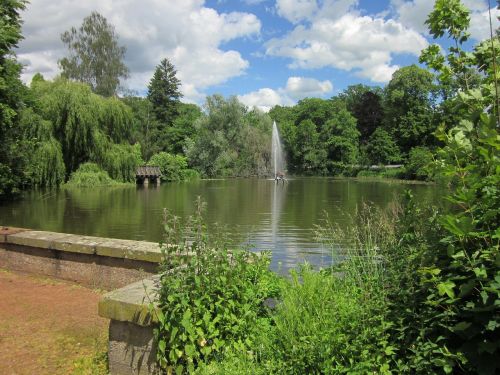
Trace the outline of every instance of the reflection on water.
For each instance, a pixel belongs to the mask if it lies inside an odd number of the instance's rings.
[[[168,183],[158,187],[135,186],[97,189],[72,189],[47,192],[33,191],[25,194],[24,199],[16,202],[5,202],[0,205],[0,225],[18,226],[43,230],[119,238],[154,241],[159,241],[162,236],[161,219],[163,207],[167,208],[175,215],[186,217],[194,212],[196,196],[201,196],[208,204],[207,220],[209,224],[221,224],[227,226],[234,244],[247,244],[257,250],[271,250],[273,254],[273,268],[278,269],[280,262],[284,270],[304,260],[318,265],[330,263],[329,250],[322,247],[314,238],[314,225],[319,223],[326,211],[332,220],[342,226],[350,225],[349,217],[362,202],[372,202],[380,206],[386,206],[395,196],[407,189],[412,190],[419,202],[439,202],[439,190],[433,186],[321,178],[297,178],[282,184],[272,180],[256,179],[203,180],[190,182]]]

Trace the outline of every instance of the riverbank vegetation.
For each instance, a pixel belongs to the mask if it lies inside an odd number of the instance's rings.
[[[38,74],[27,88],[19,79],[21,69],[12,51],[21,38],[19,13],[25,2],[13,0],[2,6],[0,58],[0,195],[11,195],[29,186],[55,186],[67,181],[78,186],[113,181],[131,181],[137,164],[160,165],[167,180],[181,180],[198,173],[203,177],[263,175],[269,171],[271,123],[277,121],[286,148],[289,173],[353,176],[370,165],[403,164],[399,169],[380,169],[398,177],[440,180],[449,187],[444,207],[422,207],[408,195],[384,211],[367,206],[358,212],[354,229],[344,233],[326,220],[317,230],[319,238],[330,247],[336,260],[327,269],[315,270],[305,265],[283,278],[268,271],[269,256],[228,249],[223,236],[206,230],[201,202],[197,214],[183,226],[176,217],[166,217],[165,269],[158,287],[160,308],[156,333],[159,363],[167,373],[232,374],[380,373],[425,374],[494,374],[499,372],[500,230],[500,153],[497,55],[500,50],[498,35],[478,44],[470,51],[463,50],[468,38],[469,11],[457,0],[437,0],[427,22],[431,36],[449,38],[453,46],[447,51],[433,44],[422,52],[421,61],[428,69],[415,65],[399,68],[385,88],[354,85],[330,100],[307,98],[290,107],[275,106],[268,114],[244,106],[234,97],[208,96],[203,111],[195,105],[182,103],[174,66],[162,59],[148,87],[147,98],[128,96],[117,98],[119,80],[127,71],[119,68],[114,79],[95,85],[73,73],[82,67],[71,65],[72,59],[61,61],[63,76],[47,82]],[[112,27],[96,15],[83,22],[97,21],[114,41]],[[185,265],[172,271],[173,262],[182,258]],[[78,30],[64,35],[70,46]]]
[[[28,187],[54,187],[66,182],[81,164],[90,162],[107,172],[112,179],[121,182],[133,182],[137,165],[161,163],[165,181],[174,181],[203,177],[260,176],[269,175],[271,170],[270,142],[272,120],[277,122],[285,147],[288,174],[351,176],[377,176],[430,181],[437,177],[433,166],[437,151],[444,143],[434,135],[440,125],[449,130],[463,118],[466,109],[458,109],[466,88],[473,96],[492,75],[491,42],[481,42],[469,53],[460,48],[465,39],[459,41],[458,47],[444,56],[435,45],[423,51],[421,59],[430,69],[415,65],[399,68],[385,88],[354,84],[330,99],[307,98],[290,107],[275,106],[267,113],[245,107],[236,97],[224,98],[218,95],[208,96],[202,108],[194,104],[182,103],[181,82],[177,77],[175,68],[167,58],[160,61],[149,83],[146,97],[140,97],[121,89],[121,83],[129,73],[123,62],[125,52],[112,25],[96,11],[84,19],[81,27],[74,27],[60,35],[69,53],[59,61],[62,75],[49,82],[37,73],[28,86],[20,81],[21,68],[13,51],[22,38],[20,12],[26,5],[25,1],[16,0],[2,5],[1,35],[3,41],[0,52],[1,75],[0,96],[1,109],[0,196],[11,196]],[[442,37],[446,32],[434,27],[433,36]],[[377,168],[389,164],[401,165],[400,169]],[[497,52],[500,43],[495,39],[493,46]],[[104,43],[109,49],[99,48]]]
[[[500,337],[500,237],[499,232],[500,206],[500,149],[498,99],[495,87],[497,74],[492,63],[494,54],[482,44],[475,48],[485,56],[467,54],[459,49],[467,37],[468,12],[458,1],[438,1],[428,20],[431,34],[437,36],[447,32],[458,43],[446,55],[430,46],[421,58],[436,70],[440,80],[453,83],[457,118],[448,126],[443,122],[436,131],[436,150],[432,155],[435,172],[450,186],[445,198],[449,204],[435,207],[423,207],[414,201],[410,193],[384,210],[366,205],[355,216],[355,225],[345,232],[326,220],[317,230],[318,238],[331,248],[334,259],[330,267],[316,271],[307,265],[300,267],[287,278],[272,278],[259,259],[248,253],[230,252],[219,234],[214,237],[220,241],[210,243],[211,236],[205,232],[200,210],[186,233],[173,248],[165,248],[166,255],[193,250],[187,267],[163,273],[159,289],[159,302],[162,309],[156,334],[159,341],[158,360],[166,373],[231,374],[341,374],[345,373],[418,374],[494,374],[499,372]],[[213,260],[220,254],[222,263],[238,270],[238,280],[224,278],[233,271],[224,268],[213,273],[218,265],[201,266],[208,253]],[[475,70],[484,73],[476,87],[461,79]],[[418,165],[429,157],[426,150],[413,148],[413,164]],[[169,236],[179,227],[173,220],[165,228]],[[299,123],[312,129],[314,124],[312,118]],[[405,142],[412,144],[411,137],[404,136]],[[272,297],[274,302],[269,305],[267,297]]]

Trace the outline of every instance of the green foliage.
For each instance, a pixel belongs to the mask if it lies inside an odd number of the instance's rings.
[[[432,135],[436,128],[433,122],[433,98],[435,90],[433,74],[428,71],[415,65],[405,67],[401,68],[394,73],[392,78],[386,88],[385,103],[385,118],[384,125],[386,129],[393,137],[403,154],[407,154],[411,148],[421,145],[427,145],[434,141]]]
[[[234,97],[226,99],[219,95],[213,95],[206,98],[206,114],[198,119],[195,123],[195,131],[196,137],[187,144],[187,154],[190,164],[200,171],[203,176],[211,177],[218,176],[236,176],[267,175],[270,168],[271,121],[267,115],[250,111]]]
[[[122,63],[127,48],[118,45],[118,38],[112,25],[107,22],[106,18],[94,11],[88,17],[84,18],[82,25],[77,29],[73,27],[61,35],[61,40],[69,48],[70,56],[59,60],[59,64],[62,70],[62,77],[75,80],[88,84],[95,93],[108,97],[115,95],[121,79],[128,77],[128,68]]]
[[[291,172],[311,174],[318,174],[337,173],[341,170],[345,170],[344,166],[356,164],[359,156],[359,132],[356,127],[356,120],[347,109],[345,101],[337,99],[328,100],[316,99],[303,99],[292,109],[277,107],[270,112],[271,118],[276,119],[286,149]]]
[[[439,133],[446,145],[439,155],[443,173],[457,184],[448,198],[454,204],[454,210],[440,217],[439,222],[443,229],[443,237],[440,242],[435,274],[428,274],[428,284],[434,287],[433,292],[428,295],[428,301],[439,309],[443,309],[448,320],[444,331],[449,349],[463,354],[467,360],[462,366],[472,372],[491,374],[500,369],[495,359],[500,355],[498,336],[500,332],[500,316],[498,312],[498,303],[500,295],[500,274],[499,267],[500,251],[498,227],[500,212],[500,170],[499,166],[500,154],[500,140],[495,116],[489,116],[480,112],[479,107],[473,115],[473,121],[465,121],[447,133]]]
[[[389,341],[390,322],[386,320],[390,305],[385,293],[388,280],[386,269],[392,265],[384,261],[392,246],[396,244],[396,223],[399,219],[389,213],[365,206],[356,217],[356,223],[346,232],[331,224],[328,219],[317,230],[317,235],[325,245],[331,247],[335,259],[333,266],[318,272],[305,265],[291,273],[291,279],[282,279],[281,298],[271,316],[271,324],[262,325],[250,352],[226,352],[225,356],[200,367],[196,373],[203,374],[223,373],[228,374],[307,374],[378,373],[389,374],[393,367],[393,361],[397,349]]]
[[[135,173],[137,166],[143,164],[141,153],[141,149],[139,144],[134,145],[122,144],[115,144],[105,140],[104,143],[106,146],[98,156],[90,158],[94,161],[110,175],[112,179],[122,182],[130,182],[135,181]]]
[[[87,160],[94,147],[93,135],[99,124],[101,104],[98,96],[93,95],[89,87],[84,84],[74,83],[60,79],[53,82],[41,83],[34,88],[35,95],[37,95],[41,109],[42,117],[52,123],[55,138],[61,143],[64,161],[68,172],[76,170],[79,165]]]
[[[183,224],[176,217],[172,217],[165,213],[165,240],[168,245],[163,245],[164,259],[157,293],[160,310],[157,314],[158,326],[155,330],[155,336],[158,343],[157,355],[161,367],[171,373],[182,374],[187,372],[191,373],[198,364],[220,358],[225,352],[232,351],[245,353],[250,348],[257,338],[258,327],[267,324],[269,313],[263,302],[269,297],[275,296],[278,290],[274,274],[268,269],[270,260],[267,254],[260,255],[244,251],[229,251],[222,235],[209,236],[203,218],[203,205],[198,198],[196,215]]]
[[[173,155],[165,152],[161,152],[153,155],[147,164],[151,166],[159,166],[162,174],[161,179],[165,181],[174,181],[189,180],[199,178],[199,174],[195,171],[188,168],[187,158],[181,155]]]
[[[398,162],[401,160],[400,152],[396,144],[387,131],[382,128],[377,128],[370,137],[366,146],[366,151],[367,157],[369,164],[376,165],[383,165]]]
[[[116,143],[127,142],[131,140],[132,124],[132,118],[133,118],[131,110],[127,105],[120,100],[114,97],[102,101],[100,125],[101,129],[110,137],[112,141]]]
[[[360,142],[365,144],[371,135],[382,123],[384,116],[382,90],[377,87],[370,87],[363,85],[351,85],[338,96],[345,101],[347,108],[357,120],[357,128],[360,133]]]
[[[180,154],[185,152],[187,145],[187,140],[194,137],[194,132],[195,130],[194,125],[197,119],[202,116],[201,110],[196,104],[180,103],[178,105],[178,114],[173,121],[172,125],[165,129],[165,140],[167,153]]]
[[[137,153],[137,146],[131,146],[127,143],[131,138],[133,118],[130,108],[116,98],[106,98],[93,94],[88,86],[80,83],[70,82],[63,79],[52,81],[37,81],[32,84],[33,94],[37,101],[37,107],[34,115],[26,116],[24,128],[34,135],[38,132],[51,132],[54,138],[60,143],[64,162],[68,174],[77,169],[80,164],[90,161],[97,163],[115,179],[121,181],[132,181],[135,177],[135,167],[141,163],[141,155]]]
[[[116,185],[120,184],[111,178],[106,171],[102,170],[97,164],[93,163],[83,163],[76,171],[72,173],[68,181],[65,185],[67,187],[90,188],[95,187],[110,186]]]
[[[24,152],[27,146],[21,137],[20,130],[17,125],[19,112],[26,94],[24,86],[20,80],[21,65],[17,63],[13,50],[22,38],[20,13],[25,7],[26,1],[9,0],[1,2],[0,7],[0,146],[0,198],[17,193],[25,182],[23,170],[26,162]]]
[[[54,138],[50,138],[50,140],[39,142],[36,146],[34,151],[30,156],[30,162],[27,167],[26,174],[30,176],[30,181],[32,185],[39,187],[54,187],[59,185],[64,182],[65,176],[65,167],[60,144]]]
[[[401,347],[410,342],[414,344],[410,351],[402,354],[406,361],[406,371],[413,372],[494,374],[498,372],[500,316],[497,311],[500,291],[498,220],[500,216],[500,195],[498,191],[500,180],[499,158],[500,146],[496,116],[486,114],[497,100],[489,77],[476,89],[467,90],[467,86],[463,86],[464,91],[456,92],[456,102],[468,115],[450,129],[443,126],[438,129],[437,136],[444,146],[437,154],[436,164],[449,184],[450,193],[446,197],[452,206],[444,212],[425,216],[431,218],[423,236],[416,236],[415,224],[425,222],[416,218],[415,210],[411,210],[411,222],[407,220],[406,231],[401,236],[410,248],[417,244],[423,253],[418,268],[418,277],[412,284],[412,288],[402,287],[414,291],[405,299],[414,305],[413,315],[400,314],[400,322],[407,322],[395,332],[395,336],[407,338]],[[438,1],[428,21],[436,25],[430,29],[439,36],[446,31],[457,43],[448,56],[448,64],[435,65],[433,61],[427,62],[443,76],[459,76],[473,67],[474,60],[464,59],[458,61],[463,52],[458,48],[466,36],[466,12],[456,12],[463,6],[455,1],[449,3],[451,9],[443,9],[448,3]],[[481,67],[486,71],[495,72],[491,67]]]
[[[434,163],[433,153],[428,149],[424,147],[416,147],[411,150],[405,163],[405,175],[407,179],[418,180],[432,180],[433,176],[434,168],[433,162]]]
[[[148,86],[148,100],[151,102],[156,119],[162,124],[167,125],[165,126],[171,125],[178,112],[179,99],[182,97],[180,90],[181,81],[176,77],[176,72],[175,68],[168,59],[164,58],[156,68],[155,72]]]

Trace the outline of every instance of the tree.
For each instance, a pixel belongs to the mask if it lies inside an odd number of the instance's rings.
[[[37,81],[32,84],[32,91],[37,103],[35,108],[37,116],[26,117],[24,121],[24,129],[35,129],[39,128],[48,134],[43,137],[37,136],[42,141],[50,142],[52,137],[59,143],[67,175],[76,170],[80,164],[91,161],[96,163],[108,172],[112,178],[124,181],[133,179],[133,172],[136,166],[140,161],[140,147],[130,146],[131,131],[133,120],[131,110],[122,102],[115,98],[104,98],[93,93],[87,85],[60,78],[53,82],[47,81]],[[56,147],[51,148],[55,153]],[[45,121],[40,121],[39,117]]]
[[[167,128],[165,137],[166,141],[166,148],[168,152],[175,154],[184,154],[187,139],[192,138],[195,130],[194,125],[195,121],[202,115],[201,109],[195,104],[183,103],[179,103],[178,108],[178,114],[171,126]]]
[[[369,163],[372,164],[380,164],[384,165],[394,162],[400,161],[400,154],[397,146],[394,141],[389,134],[383,128],[379,127],[373,132],[368,141],[366,147],[366,151]]]
[[[234,97],[226,99],[219,95],[207,96],[205,107],[206,114],[199,118],[195,123],[195,129],[196,139],[188,141],[187,154],[190,164],[199,170],[203,176],[244,176],[255,175],[267,172],[263,171],[266,160],[269,160],[269,152],[271,141],[271,122],[268,116],[264,114],[257,115],[248,111],[246,107]]]
[[[164,58],[156,68],[155,72],[148,86],[148,98],[152,104],[155,115],[158,121],[168,126],[172,124],[174,119],[178,113],[178,106],[182,95],[180,91],[181,82],[176,76],[176,72],[175,68],[168,59]]]
[[[25,159],[24,144],[18,125],[18,116],[24,99],[26,95],[26,89],[20,80],[21,65],[16,60],[13,50],[22,38],[20,13],[25,7],[25,0],[8,0],[0,2],[0,196],[12,194],[16,192],[24,181],[23,176],[23,167]]]
[[[120,82],[120,78],[127,78],[129,71],[123,60],[127,48],[118,45],[118,37],[113,26],[107,22],[106,18],[96,12],[92,12],[88,17],[84,18],[83,22],[79,29],[73,27],[61,35],[61,40],[69,48],[70,56],[59,60],[59,64],[62,70],[62,76],[69,79],[75,80],[89,84],[93,92],[106,97],[115,95]]]
[[[334,109],[333,114],[321,127],[320,136],[321,146],[326,152],[329,163],[334,162],[340,162],[347,165],[354,164],[358,161],[359,151],[359,138],[360,134],[356,127],[356,120],[347,109],[343,100],[331,100]]]
[[[433,74],[426,70],[415,65],[405,67],[401,68],[394,73],[392,78],[386,88],[385,103],[385,119],[384,124],[386,129],[394,138],[403,153],[407,154],[411,148],[432,143],[434,138],[432,134],[436,128],[433,119],[435,86]]]
[[[351,112],[357,121],[357,127],[360,133],[360,142],[365,143],[373,132],[382,124],[384,114],[381,95],[377,92],[371,91],[367,91],[361,95],[358,101],[355,102],[351,111]]]

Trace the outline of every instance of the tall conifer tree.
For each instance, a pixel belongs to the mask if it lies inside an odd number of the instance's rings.
[[[182,95],[180,91],[181,82],[176,76],[176,72],[175,68],[167,58],[164,58],[156,68],[155,72],[148,86],[148,98],[153,106],[153,110],[158,121],[167,125],[171,125],[178,112],[178,105]]]

